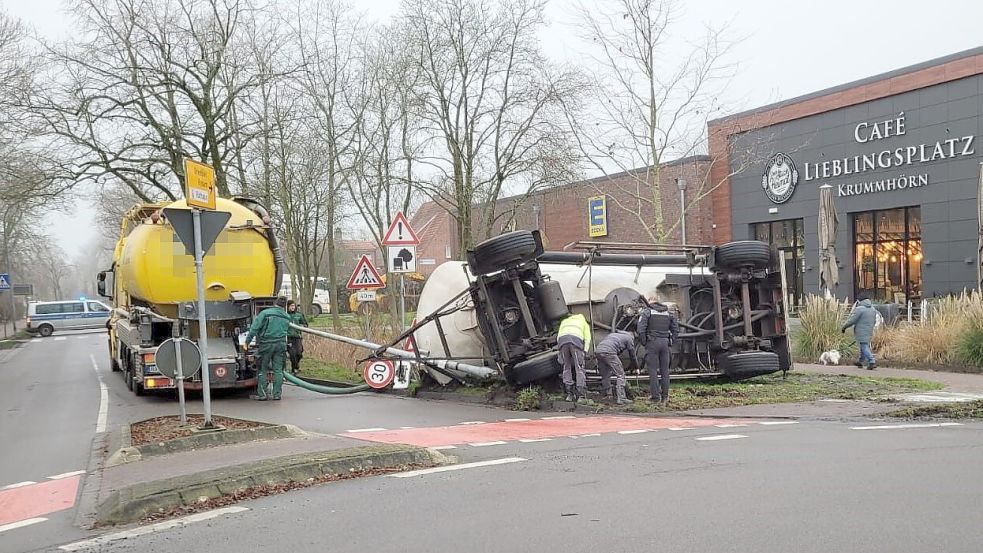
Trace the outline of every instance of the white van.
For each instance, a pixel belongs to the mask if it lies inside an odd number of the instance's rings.
[[[329,280],[324,277],[311,278],[315,282],[314,291],[314,295],[311,310],[312,314],[316,316],[330,311]],[[293,275],[284,275],[279,295],[294,300],[298,299],[294,294],[294,283],[297,278]]]
[[[109,319],[111,308],[101,302],[80,298],[79,300],[32,302],[28,305],[27,332],[47,337],[55,331],[106,328]]]

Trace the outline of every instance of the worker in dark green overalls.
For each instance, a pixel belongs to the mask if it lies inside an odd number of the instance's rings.
[[[285,310],[286,298],[280,297],[276,299],[275,306],[262,310],[254,320],[245,338],[244,346],[246,350],[254,335],[258,343],[260,359],[257,392],[254,398],[260,401],[267,401],[267,381],[269,372],[273,371],[273,379],[272,400],[280,400],[281,396],[286,350],[286,338],[289,329],[290,319]]]

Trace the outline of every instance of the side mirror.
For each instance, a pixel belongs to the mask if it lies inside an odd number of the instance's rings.
[[[107,292],[107,289],[111,287],[114,276],[113,271],[103,271],[97,274],[97,293],[101,296],[107,298],[112,299],[112,291]]]

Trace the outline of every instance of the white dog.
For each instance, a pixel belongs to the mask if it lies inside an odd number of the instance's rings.
[[[820,363],[824,365],[838,365],[841,357],[841,353],[837,350],[831,350],[822,353],[820,357]]]

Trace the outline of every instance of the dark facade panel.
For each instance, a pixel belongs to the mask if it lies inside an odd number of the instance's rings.
[[[977,260],[977,205],[983,146],[983,76],[978,75],[747,132],[738,139],[745,144],[757,144],[761,160],[731,178],[732,236],[736,239],[750,238],[753,223],[802,218],[805,237],[804,283],[807,293],[819,293],[818,232],[819,186],[832,185],[840,221],[836,250],[842,264],[837,297],[854,297],[856,277],[853,214],[907,207],[920,208],[921,245],[909,239],[906,255],[916,272],[920,265],[923,281],[917,297],[929,297],[975,287]],[[794,191],[785,203],[776,203],[766,194],[762,180],[770,160],[780,152],[792,159],[798,178]],[[882,245],[884,260],[899,251],[904,239]],[[907,277],[896,272],[885,276],[888,288]],[[733,137],[730,165],[739,164]],[[893,269],[881,266],[875,258],[879,273],[890,273]]]

